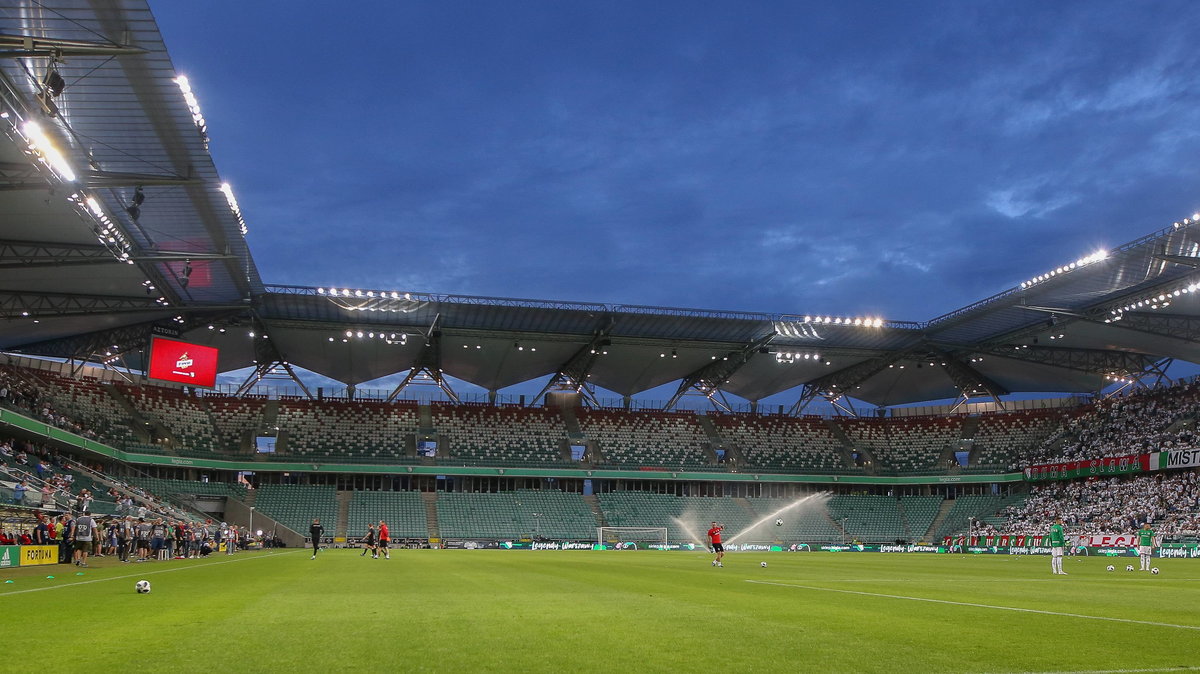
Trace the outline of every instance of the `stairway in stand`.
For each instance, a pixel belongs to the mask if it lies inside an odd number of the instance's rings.
[[[938,544],[938,542],[930,539],[933,534],[938,531],[955,503],[955,499],[944,499],[941,504],[938,511],[933,519],[929,528],[921,537],[921,541],[928,542],[932,544]]]
[[[353,496],[353,491],[339,491],[336,496],[337,510],[337,519],[334,533],[335,545],[339,538],[344,542],[348,534],[349,505]]]
[[[589,507],[594,517],[597,529],[608,526],[596,495],[585,495],[581,498]]]
[[[436,503],[437,497],[436,492],[422,492],[421,497],[426,509],[427,531],[430,542],[441,540]]]

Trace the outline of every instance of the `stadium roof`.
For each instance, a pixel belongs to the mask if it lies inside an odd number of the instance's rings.
[[[222,371],[257,365],[259,375],[294,365],[352,385],[400,372],[436,379],[446,374],[492,391],[553,374],[555,385],[571,388],[587,383],[627,396],[671,382],[716,397],[723,391],[755,401],[800,386],[799,404],[821,397],[837,401],[844,395],[879,406],[953,398],[997,397],[1020,392],[1095,392],[1113,380],[1161,375],[1164,358],[1200,362],[1200,302],[1196,301],[1200,239],[1195,215],[1116,249],[1070,262],[1008,290],[930,321],[906,322],[863,316],[808,316],[427,294],[404,289],[326,288],[263,285],[244,237],[245,224],[207,149],[207,130],[200,104],[176,73],[146,2],[131,0],[111,3],[0,1],[0,261],[0,349],[139,367],[150,334],[171,334],[220,347]]]

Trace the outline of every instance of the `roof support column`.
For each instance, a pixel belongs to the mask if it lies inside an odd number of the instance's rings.
[[[388,397],[386,402],[392,402],[411,384],[430,384],[438,386],[452,402],[460,402],[459,398],[445,379],[441,366],[441,331],[435,328],[441,316],[438,313],[435,317],[425,335],[424,345],[414,365]]]
[[[695,391],[706,397],[715,408],[727,411],[733,411],[721,388],[735,372],[745,365],[751,358],[774,339],[777,333],[773,331],[736,350],[727,354],[719,360],[715,360],[697,370],[683,379],[676,392],[663,408],[667,410],[673,409],[680,399],[690,391]]]

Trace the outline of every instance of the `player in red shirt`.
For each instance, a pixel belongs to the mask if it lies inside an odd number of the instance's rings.
[[[723,525],[719,524],[713,520],[706,535],[710,538],[712,549],[716,556],[712,563],[713,566],[719,567],[723,567],[722,561],[724,554],[724,550],[721,541],[721,533],[724,529]]]
[[[379,551],[382,550],[386,559],[390,559],[390,554],[388,545],[390,541],[390,536],[388,528],[384,520],[379,520],[378,537],[378,541],[375,553],[374,558],[378,558]]]

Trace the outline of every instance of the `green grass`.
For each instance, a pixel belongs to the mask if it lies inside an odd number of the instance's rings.
[[[73,645],[54,649],[53,670],[106,671],[161,655],[171,671],[267,671],[322,672],[349,670],[498,671],[854,671],[980,672],[1150,670],[1200,666],[1200,560],[1156,560],[1161,576],[1123,571],[1132,558],[1115,561],[1121,571],[1106,573],[1106,559],[1067,560],[1068,577],[1051,576],[1047,557],[904,555],[836,553],[729,554],[725,569],[711,568],[708,555],[688,552],[393,551],[392,560],[361,558],[352,550],[330,550],[313,562],[306,551],[286,551],[137,565],[115,565],[104,559],[78,577],[74,566],[0,570],[0,608],[0,640],[9,654],[40,652],[48,642]],[[145,577],[155,585],[152,595],[135,595],[134,580]],[[1016,607],[1078,616],[1017,612],[991,607]],[[973,606],[916,601],[901,597],[987,605]],[[1081,615],[1166,624],[1094,620]]]

